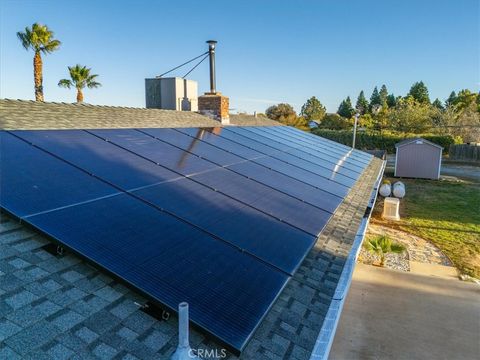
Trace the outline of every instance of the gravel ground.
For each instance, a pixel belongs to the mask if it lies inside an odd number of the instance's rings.
[[[406,271],[406,272],[410,271],[409,258],[408,250],[401,254],[393,254],[391,253],[386,255],[385,260],[385,267],[388,268],[397,270]],[[371,265],[372,264],[380,264],[380,257],[376,254],[371,253],[362,247],[359,256],[358,261],[362,263]]]
[[[450,260],[432,243],[417,236],[394,229],[388,228],[378,224],[370,223],[367,232],[366,239],[385,234],[391,237],[393,241],[403,244],[408,250],[401,254],[386,254],[385,267],[392,269],[406,271],[410,271],[410,260],[424,263],[435,264],[446,266],[453,266]],[[363,247],[360,252],[358,261],[365,264],[379,264],[381,258],[377,255],[371,253]]]

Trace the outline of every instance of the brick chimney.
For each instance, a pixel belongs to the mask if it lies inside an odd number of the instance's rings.
[[[216,91],[215,64],[215,47],[217,42],[213,40],[206,41],[209,45],[210,80],[210,91],[199,97],[198,98],[198,111],[203,114],[219,121],[223,124],[229,124],[229,98]]]
[[[229,124],[229,98],[225,96],[218,92],[213,93],[206,93],[198,98],[198,108],[199,112],[205,115],[215,119],[222,122],[222,124]]]

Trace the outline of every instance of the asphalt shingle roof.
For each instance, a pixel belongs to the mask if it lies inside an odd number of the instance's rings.
[[[159,128],[186,127],[214,127],[223,126],[220,122],[194,112],[139,108],[90,105],[90,104],[42,102],[20,100],[0,99],[0,129],[10,130],[37,129],[67,129],[130,128],[155,127]],[[265,117],[256,117],[249,115],[231,115],[230,125],[272,126],[281,124]]]
[[[62,256],[53,255],[45,249],[50,240],[5,213],[0,213],[0,359],[62,359],[168,359],[178,345],[177,318],[173,315],[167,320],[158,320],[141,311],[137,305],[147,302],[144,298],[73,253]],[[372,189],[383,164],[381,160],[374,158],[337,210],[321,234],[317,242],[264,319],[239,359],[309,359],[333,297],[347,257],[370,200]],[[125,108],[97,107],[87,105],[43,104],[21,101],[0,100],[1,127],[54,128],[55,118],[66,128],[73,128],[82,118],[95,128],[100,125],[121,127],[146,126],[168,127],[206,124],[213,121],[198,114],[153,110],[156,114],[154,121],[146,115],[141,126],[135,116],[151,112],[145,109],[121,110]],[[193,349],[221,349],[221,346],[199,332],[192,330],[189,343]],[[122,113],[113,124],[109,115]],[[172,113],[181,118],[173,119],[167,115]],[[237,358],[228,353],[229,360]],[[39,119],[35,119],[35,114],[41,114]]]

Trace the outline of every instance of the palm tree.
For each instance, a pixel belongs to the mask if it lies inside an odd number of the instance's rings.
[[[99,76],[95,74],[90,74],[91,69],[87,68],[78,64],[72,67],[68,67],[71,79],[62,79],[59,81],[58,86],[68,88],[75,87],[77,91],[77,102],[83,102],[83,98],[84,99],[82,90],[86,87],[91,88],[97,88],[102,85],[94,80]]]
[[[373,253],[379,254],[381,260],[380,262],[380,266],[384,266],[385,258],[386,253],[402,253],[407,249],[401,244],[393,242],[389,236],[385,235],[381,235],[373,239],[368,240],[365,244],[366,249]]]
[[[56,50],[60,47],[61,43],[59,40],[54,39],[54,33],[45,25],[35,23],[30,27],[32,28],[26,27],[24,32],[17,32],[17,36],[26,50],[32,49],[35,53],[33,61],[34,73],[34,79],[35,95],[36,101],[44,101],[43,87],[42,82],[43,84],[42,62],[41,53],[48,54]]]

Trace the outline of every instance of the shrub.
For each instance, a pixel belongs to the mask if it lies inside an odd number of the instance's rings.
[[[381,235],[367,241],[366,241],[364,245],[367,250],[380,256],[380,265],[384,266],[385,259],[385,255],[389,253],[402,253],[406,250],[405,246],[399,243],[393,242],[389,236],[385,235]]]
[[[410,138],[420,137],[444,147],[444,153],[447,153],[450,145],[460,143],[463,141],[458,137],[454,137],[450,135],[422,134],[411,134],[407,133],[403,134],[387,132],[382,133],[366,132],[357,132],[356,143],[356,147],[360,149],[373,150],[385,150],[390,153],[395,153],[395,144],[405,139]],[[336,130],[322,129],[318,128],[311,131],[314,134],[329,139],[346,145],[351,146],[353,134],[351,130]]]

